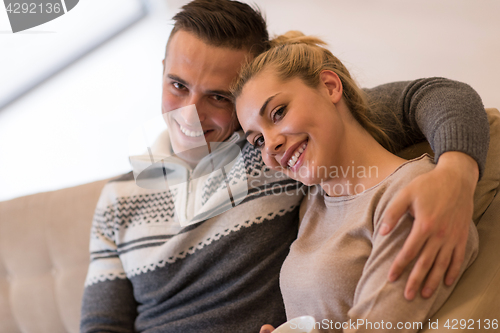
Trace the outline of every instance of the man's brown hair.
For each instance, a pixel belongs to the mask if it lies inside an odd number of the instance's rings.
[[[258,8],[254,9],[248,5],[237,1],[225,0],[193,0],[182,7],[181,11],[172,18],[175,22],[174,27],[169,37],[169,41],[177,31],[182,30],[192,33],[209,45],[220,47],[226,47],[239,50],[243,49],[248,50],[254,57],[269,48],[269,37],[265,20]]]

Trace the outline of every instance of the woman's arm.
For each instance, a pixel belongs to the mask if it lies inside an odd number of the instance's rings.
[[[428,276],[422,291],[423,296],[430,297],[446,272],[446,284],[450,285],[456,278],[463,260],[467,232],[473,209],[473,195],[477,181],[483,173],[489,141],[489,128],[487,118],[480,97],[471,87],[463,83],[441,78],[430,78],[406,82],[396,82],[365,90],[370,101],[377,105],[372,115],[373,120],[383,127],[396,144],[395,150],[399,150],[418,142],[427,139],[434,151],[437,167],[432,171],[416,178],[404,189],[387,209],[383,228],[379,231],[384,235],[389,233],[404,213],[408,211],[415,217],[415,226],[393,263],[389,275],[391,281],[396,280],[412,260],[420,253],[418,262],[408,280],[405,295],[410,300],[416,295],[426,276]]]
[[[405,282],[410,273],[408,269],[403,273],[402,278],[394,282],[389,282],[386,278],[392,262],[403,245],[413,227],[413,219],[409,214],[405,214],[390,234],[382,237],[378,232],[381,222],[375,222],[371,253],[364,267],[362,275],[357,285],[353,305],[347,315],[352,322],[363,323],[352,330],[343,330],[347,332],[372,331],[365,326],[369,321],[374,325],[381,325],[383,320],[385,327],[379,331],[418,332],[421,328],[426,328],[427,318],[431,317],[444,303],[454,289],[456,282],[449,287],[440,282],[434,294],[428,298],[424,298],[418,295],[411,301],[406,300],[401,293],[405,286]],[[478,249],[478,235],[474,225],[470,221],[468,231],[468,236],[466,242],[465,260],[462,264],[459,271],[459,277],[476,257]],[[416,261],[412,261],[413,266]]]

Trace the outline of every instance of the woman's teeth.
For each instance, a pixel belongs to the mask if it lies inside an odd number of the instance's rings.
[[[182,133],[189,137],[199,137],[203,135],[205,133],[202,131],[191,131],[185,128],[181,125],[179,124],[180,129]]]
[[[287,164],[288,164],[289,168],[292,168],[296,163],[300,156],[303,152],[307,146],[307,142],[305,142],[292,156],[289,160]]]

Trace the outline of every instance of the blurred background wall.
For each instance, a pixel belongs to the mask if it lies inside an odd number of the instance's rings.
[[[0,110],[0,201],[22,195],[80,184],[121,174],[130,171],[128,160],[128,135],[134,127],[160,113],[162,57],[171,26],[170,19],[187,0],[143,0],[149,9],[146,16],[104,44]],[[292,29],[323,37],[329,44],[330,48],[346,65],[362,87],[370,87],[392,81],[417,79],[422,77],[441,76],[468,83],[479,92],[486,107],[500,108],[500,2],[496,0],[363,0],[349,1],[327,0],[257,0],[244,2],[257,4],[267,16],[270,34],[280,34]],[[16,58],[17,46],[38,45],[43,41],[64,41],[61,48],[49,49],[55,56],[84,40],[88,31],[109,28],[98,26],[124,13],[117,10],[108,10],[103,17],[101,7],[110,0],[84,0],[64,16],[52,22],[15,34],[11,33],[4,7],[0,3],[0,63],[17,65],[15,72],[0,69],[0,86],[9,87],[20,75],[33,73],[41,65],[38,55],[42,52],[39,46],[28,49],[28,57]]]

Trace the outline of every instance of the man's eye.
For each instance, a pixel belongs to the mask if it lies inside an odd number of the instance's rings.
[[[273,122],[274,123],[275,123],[283,118],[285,114],[286,106],[280,106],[276,111],[272,113],[271,118]]]
[[[263,136],[258,136],[258,137],[254,139],[253,145],[257,148],[261,149],[264,145],[264,140]]]
[[[224,102],[229,101],[229,99],[223,96],[219,95],[212,95],[212,99],[213,99],[218,102]]]
[[[173,82],[172,84],[176,89],[181,90],[186,89],[186,87],[182,84],[178,82]]]

